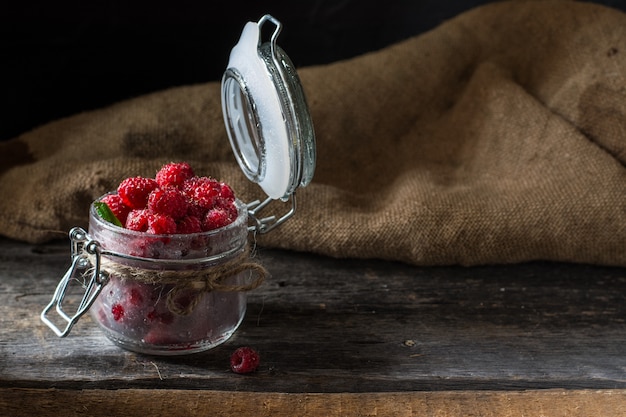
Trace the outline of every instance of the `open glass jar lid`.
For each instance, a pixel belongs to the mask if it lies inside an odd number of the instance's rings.
[[[250,227],[260,233],[269,231],[295,213],[295,192],[298,187],[305,186],[312,180],[316,161],[315,134],[305,97],[298,76],[290,59],[276,43],[282,24],[271,15],[264,15],[258,23],[248,22],[245,26],[238,42],[231,52],[227,69],[222,79],[222,102],[223,114],[228,136],[236,158],[246,177],[260,186],[268,197],[264,202],[254,202],[249,205],[249,215],[257,225]],[[272,201],[278,199],[292,202],[291,211],[278,219],[274,216],[259,218],[257,213]],[[262,42],[262,26],[268,22],[275,26],[269,41]]]

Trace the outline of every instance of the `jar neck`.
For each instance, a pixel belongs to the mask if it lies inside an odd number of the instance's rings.
[[[116,226],[103,220],[92,205],[89,218],[89,237],[100,245],[103,259],[109,262],[114,262],[134,267],[159,270],[164,269],[176,270],[205,268],[229,260],[244,251],[248,243],[248,218],[246,205],[237,199],[235,203],[238,213],[237,218],[227,226],[207,232],[188,234],[156,235],[134,231]]]
[[[163,270],[183,270],[192,269],[194,270],[207,268],[230,261],[246,251],[247,245],[247,240],[243,240],[239,246],[234,246],[225,251],[208,256],[201,257],[174,259],[164,259],[140,257],[118,252],[103,250],[101,254],[104,263],[110,262],[124,265],[140,269]]]

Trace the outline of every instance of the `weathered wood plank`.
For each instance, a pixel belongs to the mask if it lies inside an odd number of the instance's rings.
[[[123,351],[111,344],[88,318],[83,319],[68,338],[59,339],[39,321],[39,315],[69,263],[69,245],[64,242],[35,247],[0,238],[0,387],[84,389],[150,388],[302,393],[550,389],[626,389],[626,273],[624,269],[544,263],[507,266],[418,268],[402,264],[369,260],[341,260],[284,251],[260,250],[259,255],[273,276],[250,296],[248,313],[242,327],[229,342],[211,351],[186,357],[168,358],[151,357]],[[245,377],[229,372],[228,356],[238,345],[251,345],[260,351],[263,363],[257,373]]]
[[[426,416],[449,417],[482,416],[536,416],[555,417],[626,416],[626,390],[578,391],[555,390],[541,391],[509,392],[478,391],[386,393],[343,393],[325,394],[303,393],[299,394],[181,390],[148,390],[142,389],[110,390],[0,389],[0,412],[11,417],[85,416],[98,417],[123,416],[180,417],[227,417],[238,416],[305,417],[380,416],[401,417]]]

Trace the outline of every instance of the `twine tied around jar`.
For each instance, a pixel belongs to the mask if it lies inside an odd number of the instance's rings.
[[[166,304],[171,313],[183,316],[191,314],[205,293],[216,291],[249,291],[255,289],[263,283],[268,274],[266,268],[259,263],[251,260],[248,245],[245,250],[235,257],[225,262],[202,269],[188,270],[155,270],[128,266],[104,257],[101,258],[100,270],[123,279],[128,279],[145,284],[151,284],[174,285],[167,295]],[[228,279],[246,271],[256,275],[255,279],[243,284],[234,284],[226,283]],[[180,296],[187,291],[192,292],[191,298]],[[93,255],[87,255],[89,259]],[[180,301],[184,298],[184,303]]]

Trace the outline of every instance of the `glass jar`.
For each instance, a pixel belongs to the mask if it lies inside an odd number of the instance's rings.
[[[251,261],[248,252],[248,232],[267,233],[293,216],[296,210],[296,188],[307,186],[312,179],[316,161],[315,134],[300,81],[291,61],[276,43],[282,24],[270,15],[265,15],[257,22],[247,22],[238,42],[232,50],[222,82],[222,106],[227,133],[237,161],[246,177],[260,186],[267,196],[265,200],[245,204],[236,199],[238,218],[232,223],[214,231],[184,235],[153,235],[129,230],[103,221],[92,204],[89,213],[89,233],[78,227],[71,230],[72,263],[59,283],[51,300],[39,316],[59,337],[66,337],[82,315],[88,312],[112,341],[126,349],[149,354],[172,355],[203,351],[226,341],[242,322],[246,308],[246,292],[261,284],[266,273],[261,265]],[[73,282],[82,282],[82,299],[71,312],[66,311],[65,299]],[[291,202],[291,207],[280,215],[261,215],[273,201]],[[269,41],[262,41],[262,26],[273,23],[274,28]],[[52,318],[53,309],[57,316]]]
[[[119,227],[102,219],[91,204],[88,235],[101,246],[100,271],[108,275],[108,282],[89,310],[92,318],[112,341],[126,349],[149,354],[172,355],[203,351],[226,341],[241,323],[246,311],[246,291],[257,286],[262,275],[250,282],[248,270],[256,268],[247,261],[247,212],[244,204],[237,200],[238,216],[234,222],[222,228],[208,232],[180,235],[152,235]]]

